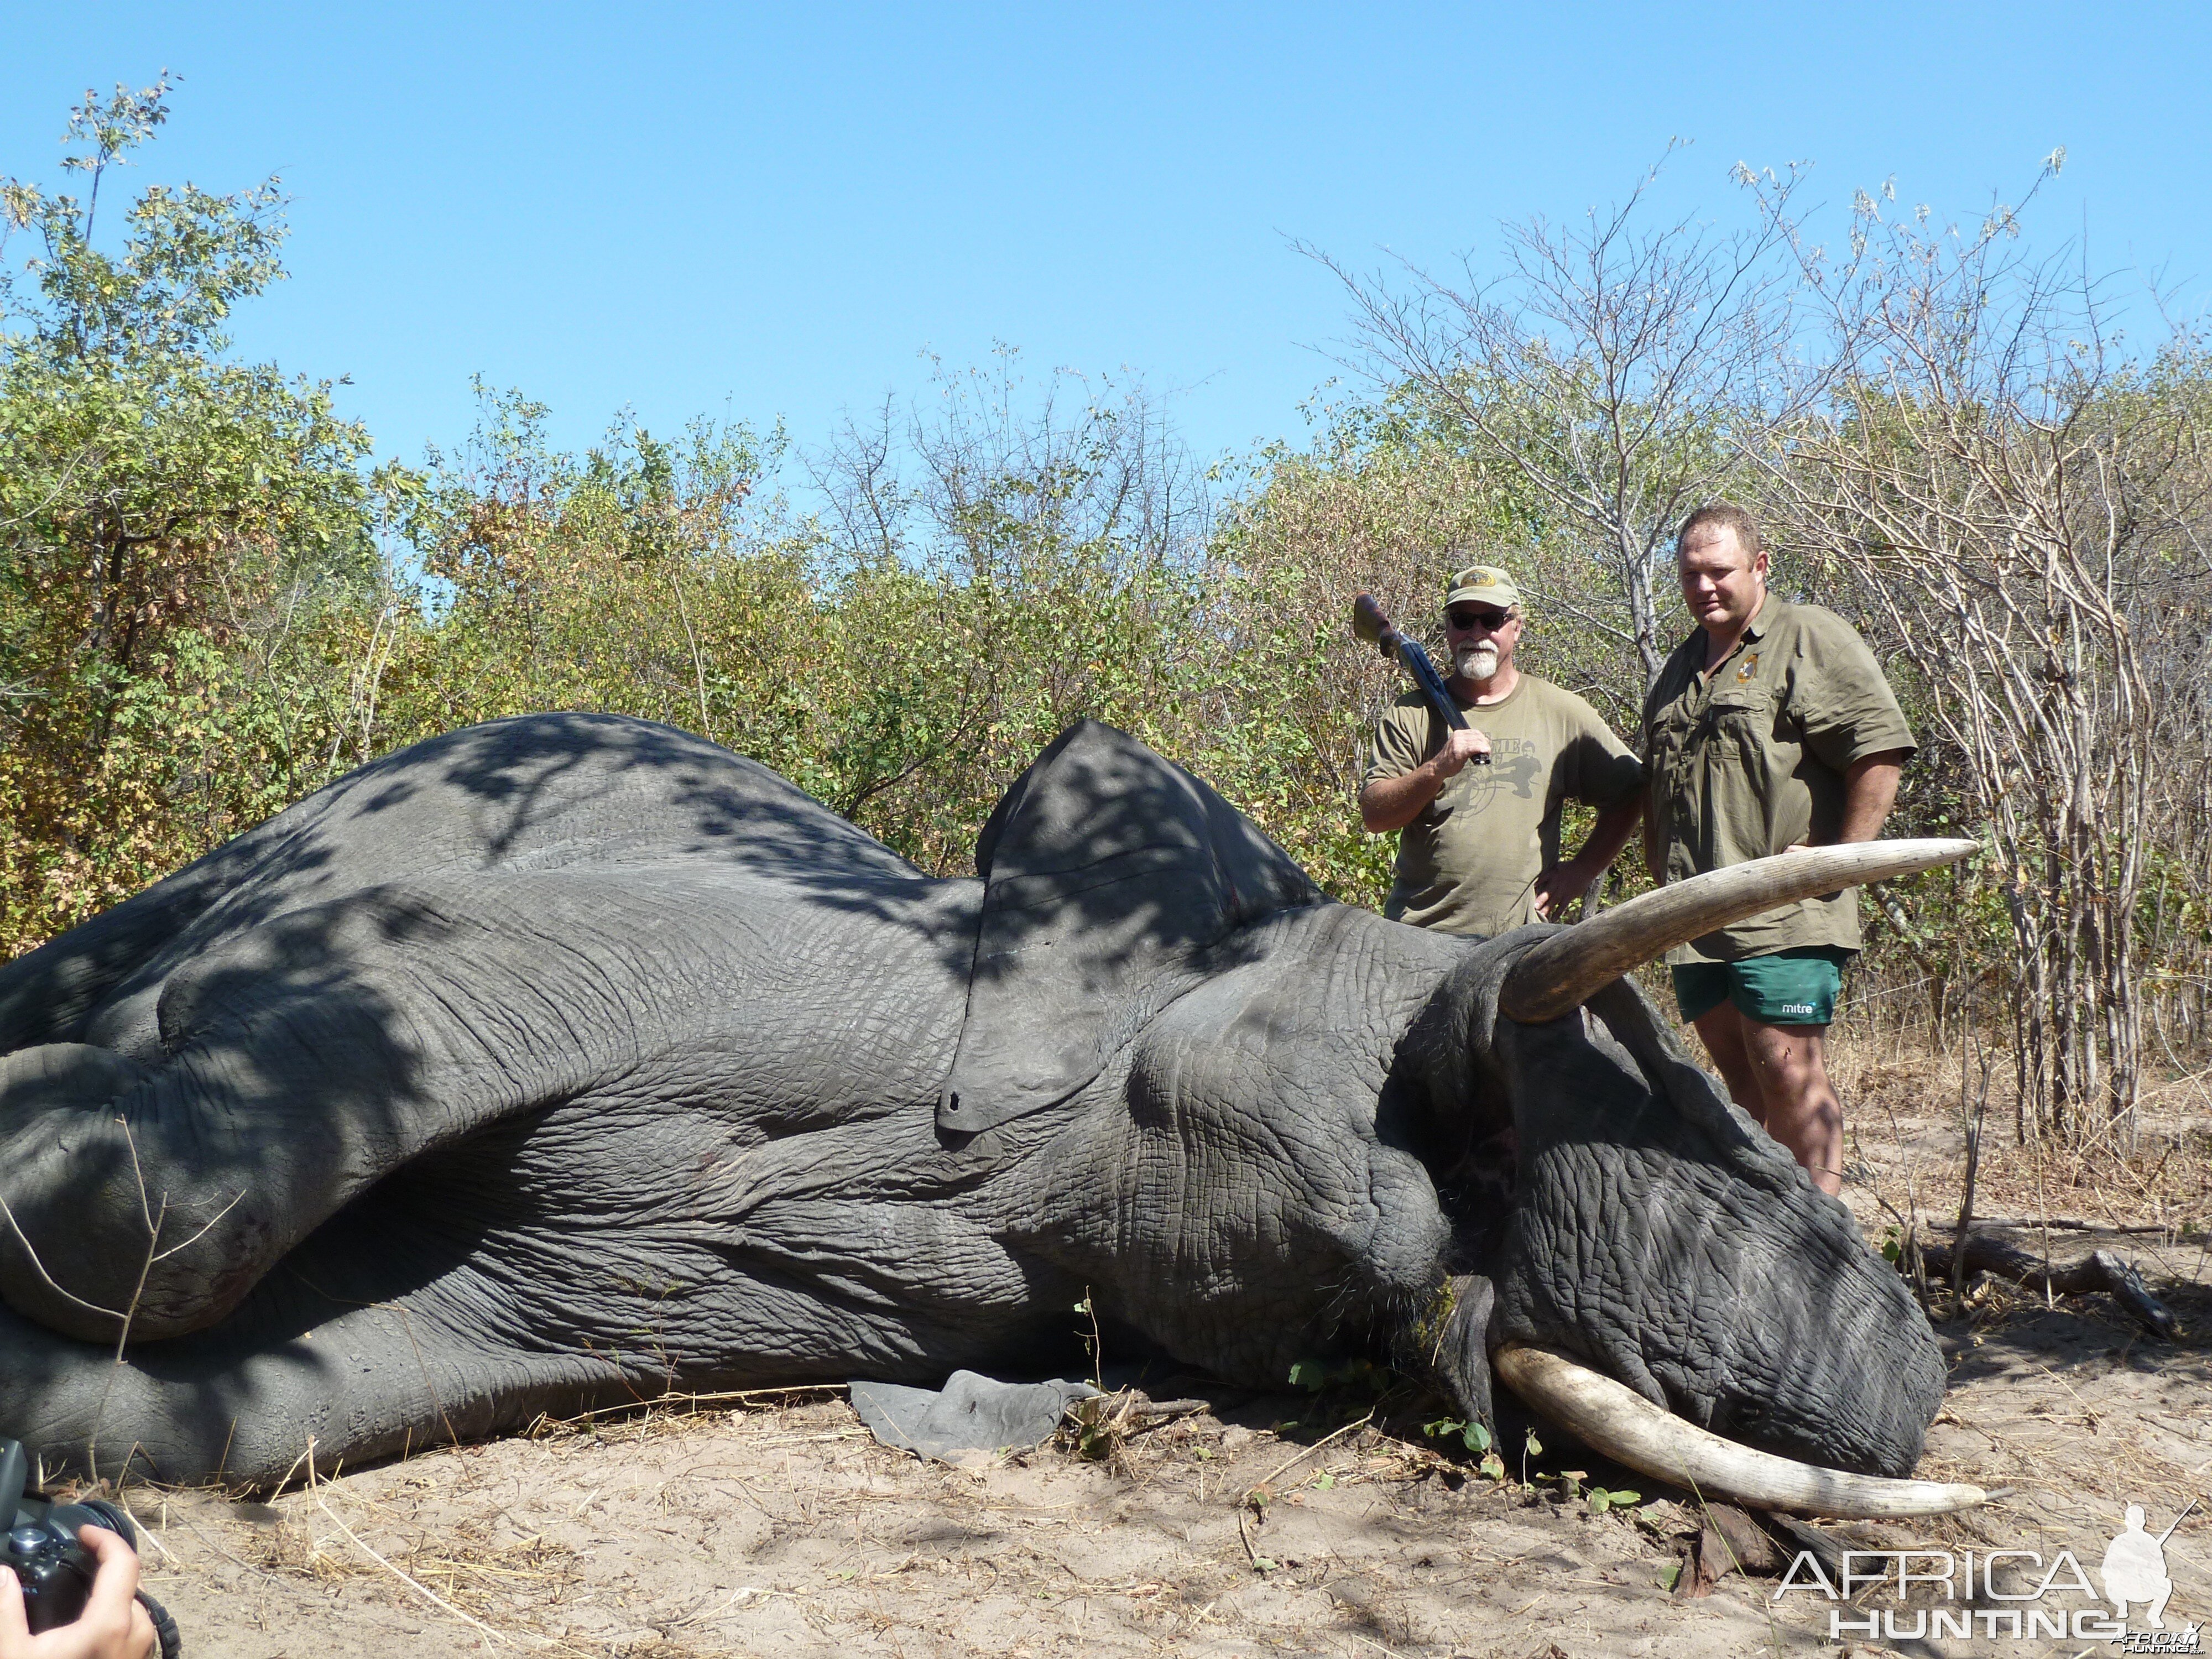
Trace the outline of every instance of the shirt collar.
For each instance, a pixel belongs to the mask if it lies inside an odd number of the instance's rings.
[[[1770,586],[1762,597],[1761,605],[1730,652],[1729,660],[1742,651],[1747,644],[1759,641],[1777,622],[1784,602],[1778,599]],[[1682,647],[1696,673],[1702,678],[1705,675],[1706,636],[1700,628],[1692,632]]]

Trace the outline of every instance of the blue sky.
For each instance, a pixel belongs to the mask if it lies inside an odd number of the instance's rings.
[[[841,416],[926,383],[925,350],[963,367],[1009,342],[1030,366],[1140,374],[1203,457],[1306,432],[1298,408],[1333,372],[1347,312],[1335,280],[1289,246],[1302,238],[1363,267],[1400,255],[1437,266],[1495,247],[1499,219],[1569,216],[1618,196],[1679,136],[1662,191],[1668,206],[1737,213],[1729,165],[1814,161],[1813,198],[1842,210],[1854,187],[1896,176],[1900,196],[1962,218],[2023,188],[2056,145],[2069,158],[2030,222],[2039,246],[2085,239],[2090,264],[2136,295],[2157,277],[2201,313],[2212,255],[2212,8],[2173,6],[1524,7],[747,7],[40,5],[15,3],[0,63],[0,172],[52,181],[64,112],[86,86],[184,76],[142,175],[232,190],[277,171],[292,197],[291,278],[240,316],[240,349],[318,377],[351,376],[342,405],[399,457],[466,435],[473,373],[548,402],[562,442],[588,443],[624,404],[654,430],[726,411],[818,443]]]

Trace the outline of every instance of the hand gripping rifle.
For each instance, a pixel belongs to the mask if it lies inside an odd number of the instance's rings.
[[[1356,596],[1352,609],[1352,628],[1358,639],[1377,647],[1383,657],[1398,659],[1450,729],[1464,729],[1468,724],[1447,685],[1420,643],[1405,635],[1390,623],[1371,595],[1362,592]],[[1492,757],[1485,752],[1471,757],[1474,763],[1488,764]]]

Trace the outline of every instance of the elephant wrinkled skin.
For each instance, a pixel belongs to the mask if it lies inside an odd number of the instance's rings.
[[[1848,1470],[1908,1473],[1942,1395],[1943,1368],[1924,1318],[1849,1218],[1717,1091],[1628,981],[1559,1017],[1524,1024],[1498,1013],[1500,983],[1546,927],[1480,942],[1422,932],[1326,899],[1286,855],[1204,785],[1108,726],[1066,732],[1007,793],[981,837],[976,880],[930,878],[763,768],[672,728],[605,716],[522,717],[449,734],[374,763],[0,972],[0,1427],[58,1464],[270,1483],[313,1441],[327,1468],[634,1395],[860,1377],[933,1382],[955,1368],[1030,1370],[1060,1359],[1086,1290],[1126,1352],[1145,1346],[1243,1383],[1281,1385],[1293,1360],[1358,1349],[1427,1368],[1471,1415],[1489,1415],[1492,1351],[1521,1342],[1574,1358],[1690,1421],[1752,1445]]]

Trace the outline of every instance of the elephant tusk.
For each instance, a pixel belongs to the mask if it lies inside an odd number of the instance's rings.
[[[1739,920],[1808,897],[1959,861],[1977,850],[1977,842],[1956,839],[1916,839],[1825,846],[1771,856],[1697,876],[1637,897],[1577,926],[1548,936],[1522,953],[1509,970],[1498,1000],[1501,1012],[1521,1023],[1535,1023],[1559,1018],[1622,975],[1672,948]]]
[[[1868,1476],[1813,1465],[1747,1447],[1705,1431],[1657,1407],[1621,1383],[1547,1350],[1508,1343],[1492,1355],[1493,1369],[1524,1402],[1598,1451],[1632,1468],[1708,1498],[1723,1498],[1758,1508],[1846,1519],[1897,1517],[1948,1512],[1983,1504],[1989,1494],[1972,1486]]]

